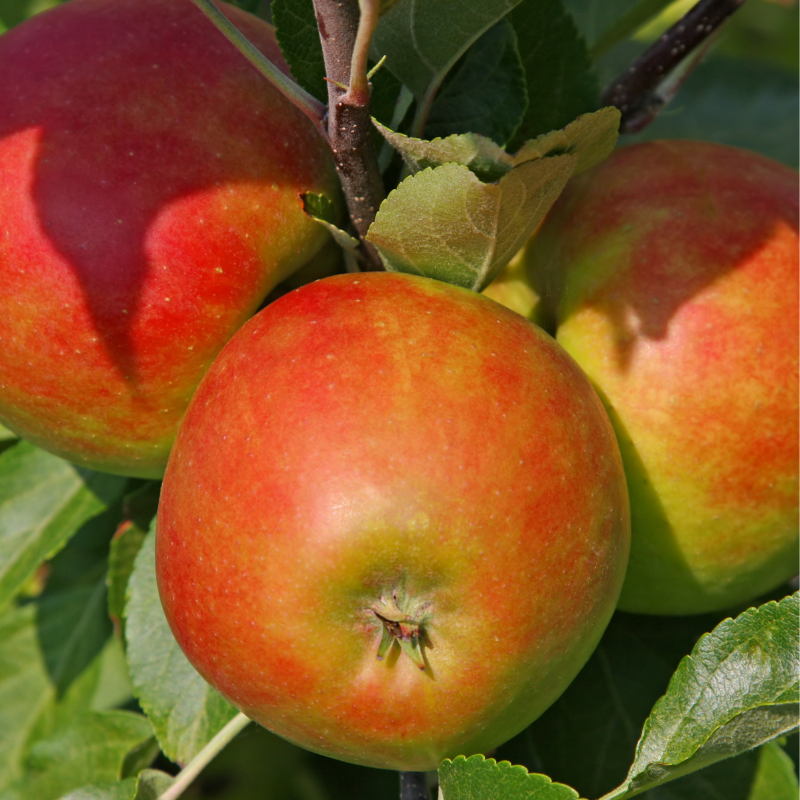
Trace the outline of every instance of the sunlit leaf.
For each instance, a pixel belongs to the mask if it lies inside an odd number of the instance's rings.
[[[133,687],[140,704],[150,720],[162,749],[173,760],[184,765],[237,713],[193,668],[180,649],[171,632],[160,603],[155,576],[155,530],[151,529],[136,558],[133,572],[128,583],[128,601],[126,607],[126,628],[128,663]]]
[[[102,512],[122,495],[127,479],[77,467],[24,441],[20,441],[0,455],[0,607],[21,589],[43,560],[52,556],[89,520]]]
[[[400,152],[409,170],[413,174],[425,169],[451,163],[464,165],[484,182],[497,181],[514,167],[526,162],[555,155],[572,155],[576,157],[574,174],[578,174],[598,164],[610,155],[616,145],[620,114],[616,108],[605,108],[591,114],[583,115],[562,129],[545,134],[524,143],[516,154],[509,154],[489,138],[473,133],[457,134],[428,141],[406,136],[390,130],[374,120],[374,125],[391,145]]]
[[[25,755],[28,747],[39,738],[48,736],[70,723],[73,718],[89,708],[96,690],[99,674],[99,661],[94,662],[59,698],[56,685],[48,670],[39,636],[36,604],[29,604],[20,609],[8,608],[0,617],[0,792],[23,776]],[[51,620],[54,626],[58,626],[58,615]]]
[[[72,724],[35,743],[26,754],[23,777],[0,794],[0,800],[56,800],[71,790],[90,783],[110,782],[120,778],[125,758],[131,749],[152,737],[152,728],[144,716],[124,711],[87,712],[75,718]]]
[[[513,766],[508,762],[496,762],[481,755],[468,757],[460,756],[452,760],[445,760],[439,768],[440,800],[496,800],[500,798],[507,800],[577,800],[578,794],[571,788],[562,784],[553,783],[547,776],[529,773],[523,766]]]
[[[692,653],[681,662],[664,696],[658,701],[646,723],[627,779],[620,787],[605,796],[608,800],[633,796],[647,789],[760,745],[797,728],[800,693],[800,669],[798,621],[799,596],[795,594],[779,602],[771,602],[723,622],[699,641]]]
[[[483,184],[465,165],[449,164],[420,172],[406,179],[383,203],[367,237],[378,249],[387,269],[435,278],[462,287],[480,291],[506,266],[538,224],[562,190],[575,166],[575,156],[563,155],[526,162],[512,169],[495,184]]]

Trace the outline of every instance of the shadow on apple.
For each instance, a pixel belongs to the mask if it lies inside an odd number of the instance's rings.
[[[304,214],[298,194],[311,190],[337,196],[337,183],[326,146],[309,121],[274,89],[188,0],[80,0],[35,17],[4,35],[0,47],[0,177],[0,214],[6,231],[0,249],[0,276],[4,289],[0,304],[0,368],[6,379],[0,390],[0,415],[11,427],[40,444],[81,463],[147,476],[160,475],[167,448],[190,395],[213,357],[276,284],[310,259],[326,240],[324,231]],[[260,49],[285,69],[271,26],[237,9],[225,11]],[[123,437],[112,460],[102,460],[109,441]]]

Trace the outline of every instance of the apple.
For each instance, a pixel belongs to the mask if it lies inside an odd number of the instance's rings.
[[[338,200],[337,178],[327,146],[310,121],[276,91],[189,0],[73,0],[13,28],[0,41],[0,420],[18,434],[78,464],[127,475],[159,477],[191,393],[220,348],[251,315],[274,286],[314,256],[328,235],[305,214],[299,195],[310,190]],[[223,12],[271,59],[285,68],[271,26],[251,15],[226,5]]]
[[[426,278],[389,273],[335,275],[299,288],[266,307],[232,338],[200,383],[179,430],[165,476],[157,518],[156,569],[160,595],[171,630],[192,664],[231,703],[272,731],[306,748],[356,764],[411,771],[433,770],[445,756],[487,751],[519,732],[555,700],[589,657],[614,609],[627,562],[629,529],[627,490],[617,444],[603,407],[583,373],[550,337],[520,316],[475,293]]]
[[[481,291],[483,295],[501,304],[533,322],[537,322],[537,309],[539,299],[527,278],[523,249],[519,252],[495,279]]]
[[[798,175],[792,170],[757,154],[716,144],[686,141],[661,141],[623,148],[596,169],[570,182],[525,253],[530,279],[555,326],[558,340],[584,369],[603,397],[620,442],[631,498],[632,550],[619,608],[630,611],[663,614],[689,614],[722,609],[748,601],[786,581],[798,570]]]

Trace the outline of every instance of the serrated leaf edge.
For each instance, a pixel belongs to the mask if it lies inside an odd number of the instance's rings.
[[[791,606],[796,606],[800,611],[800,593],[797,592],[779,601],[771,601],[760,606],[747,609],[735,618],[729,617],[720,622],[713,630],[705,634],[698,640],[691,653],[682,659],[671,679],[666,692],[657,700],[644,724],[640,738],[637,744],[633,764],[623,784],[603,796],[600,800],[615,800],[616,798],[631,797],[654,786],[650,785],[635,788],[630,794],[631,784],[651,766],[675,767],[692,759],[714,735],[718,731],[733,721],[756,708],[770,707],[783,704],[787,701],[762,703],[735,714],[721,722],[698,744],[693,748],[688,756],[675,763],[667,760],[651,761],[636,770],[636,765],[653,725],[652,719],[667,701],[673,682],[689,670],[696,653],[709,638],[741,620],[743,623],[761,613],[766,613],[768,609],[777,609],[784,605],[790,607],[788,613],[791,613]],[[796,684],[800,685],[800,675]],[[780,733],[773,738],[786,734]]]
[[[487,764],[490,768],[505,766],[514,771],[520,773],[526,777],[531,776],[545,780],[545,785],[550,785],[571,791],[574,795],[575,800],[582,800],[576,790],[566,784],[561,783],[554,781],[548,776],[544,774],[531,772],[523,765],[516,765],[506,760],[498,762],[493,758],[487,758],[481,754],[470,755],[472,756],[459,755],[452,759],[447,758],[442,761],[442,765],[447,764],[453,765],[477,763]],[[447,800],[445,799],[440,788],[439,796],[440,800]]]

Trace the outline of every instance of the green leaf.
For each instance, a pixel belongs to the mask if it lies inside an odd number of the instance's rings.
[[[756,752],[759,756],[759,765],[748,800],[797,800],[799,788],[797,774],[795,773],[794,764],[788,754],[775,742],[771,742],[759,748]]]
[[[537,158],[559,154],[569,154],[577,157],[577,163],[573,174],[577,175],[599,164],[611,154],[617,142],[620,117],[619,111],[613,107],[607,107],[592,113],[583,114],[560,130],[555,130],[525,142],[513,158],[515,164]]]
[[[109,566],[107,579],[108,593],[108,607],[109,615],[120,635],[124,637],[125,608],[127,585],[133,569],[133,565],[147,532],[133,523],[129,524],[122,528],[111,544],[109,556]]]
[[[553,783],[547,776],[529,773],[523,766],[513,766],[508,762],[496,762],[481,755],[475,755],[468,758],[460,756],[452,760],[446,759],[439,768],[440,800],[496,800],[501,797],[505,800],[577,800],[578,794],[571,788],[562,784]]]
[[[425,138],[432,138],[470,132],[483,135],[502,145],[508,141],[519,126],[528,105],[525,77],[521,62],[514,29],[507,21],[501,20],[480,37],[467,52],[452,77],[436,96],[425,126]]]
[[[135,800],[157,800],[163,792],[165,792],[174,781],[173,777],[163,772],[152,769],[146,769],[139,776],[135,796]]]
[[[690,774],[638,796],[642,800],[735,800],[797,800],[798,794],[797,783],[790,760],[777,743],[769,743],[756,749]],[[786,774],[786,760],[791,771]]]
[[[490,139],[475,133],[454,134],[444,138],[440,138],[429,141],[406,136],[391,130],[373,118],[373,124],[384,137],[402,156],[411,174],[415,174],[425,169],[441,166],[445,164],[458,164],[468,167],[482,182],[492,182],[498,180],[514,166],[513,157],[508,155],[500,146]]]
[[[62,796],[59,800],[157,800],[171,786],[174,781],[173,777],[163,772],[152,769],[145,769],[137,777],[125,778],[124,780],[112,783],[101,783],[85,786],[74,790]]]
[[[610,155],[616,145],[620,114],[616,108],[604,108],[594,113],[581,116],[563,129],[545,134],[525,143],[515,155],[509,154],[490,139],[474,133],[458,134],[430,141],[408,137],[390,130],[373,119],[373,124],[391,145],[400,152],[410,172],[414,174],[424,169],[453,163],[465,166],[484,182],[497,181],[514,167],[526,162],[551,156],[568,154],[577,157],[573,174],[579,174],[601,162]]]
[[[152,728],[144,716],[124,711],[88,712],[76,718],[73,723],[47,738],[37,741],[30,749],[25,759],[25,775],[0,794],[0,800],[55,800],[72,789],[91,783],[110,782],[120,778],[125,757],[131,749],[152,737]]]
[[[41,601],[38,605],[38,634],[43,658],[52,684],[59,697],[100,653],[109,637],[111,627],[106,612],[106,587],[101,579],[93,585],[77,588],[68,592],[60,592]]]
[[[798,727],[798,701],[800,697],[800,671],[798,623],[799,595],[748,610],[736,618],[723,621],[713,632],[702,637],[690,655],[682,661],[671,681],[666,694],[656,704],[644,727],[633,764],[624,783],[604,797],[611,798],[630,797],[680,776],[756,747]]]
[[[108,589],[108,607],[109,615],[123,642],[126,594],[128,581],[132,572],[135,558],[145,538],[156,512],[160,490],[160,483],[153,481],[146,483],[135,492],[125,497],[123,518],[110,545],[106,582]]]
[[[112,636],[107,640],[99,658],[99,662],[97,684],[91,700],[90,709],[97,711],[110,710],[122,707],[134,700],[130,684],[124,652],[120,640]]]
[[[134,800],[136,794],[137,784],[137,778],[128,778],[122,781],[111,783],[102,783],[95,785],[86,786],[73,790],[62,796],[59,800]]]
[[[273,0],[271,7],[277,38],[284,57],[289,65],[294,79],[307,91],[321,101],[327,103],[327,89],[325,81],[325,66],[312,0]]]
[[[55,700],[55,688],[50,680],[42,658],[36,633],[36,608],[32,604],[20,609],[9,609],[0,616],[0,791],[21,775],[23,753],[27,741],[42,713],[42,709]]]
[[[701,635],[711,630],[720,620],[720,616],[702,615],[687,617],[653,617],[616,612],[597,648],[577,677],[555,703],[525,731],[498,749],[497,758],[523,764],[571,786],[588,798],[596,798],[616,787],[624,780],[633,759],[642,727],[656,701],[665,693],[672,675],[683,657],[689,653]]]
[[[0,618],[0,789],[22,777],[24,755],[41,739],[48,738],[72,722],[74,716],[88,710],[101,708],[104,702],[129,696],[129,691],[120,692],[109,647],[111,626],[106,612],[105,569],[109,542],[119,514],[119,502],[84,524],[79,531],[47,566],[45,589],[36,600],[18,608],[12,604]]]
[[[50,735],[69,723],[73,717],[89,708],[98,682],[99,664],[97,659],[58,699],[56,687],[45,662],[37,617],[37,604],[30,603],[21,608],[8,608],[0,617],[0,791],[22,776],[24,756],[28,747],[38,739]],[[58,607],[48,609],[56,616],[42,622],[46,630],[58,627]],[[56,655],[51,648],[51,659]]]
[[[570,154],[525,162],[513,168],[497,184],[483,184],[466,166],[451,164],[425,170],[407,178],[384,200],[367,237],[378,249],[387,270],[422,275],[478,291],[488,285],[517,252],[539,223],[560,193],[574,169],[577,159]]]
[[[546,132],[561,128],[580,115],[596,110],[600,104],[599,84],[584,41],[560,0],[524,0],[509,14],[508,19],[516,31],[521,59],[526,76],[528,99],[527,111],[508,148],[514,150],[524,141]]]
[[[51,679],[60,697],[72,683],[104,650],[111,634],[111,625],[107,612],[106,574],[109,542],[116,528],[120,512],[120,504],[116,503],[105,511],[89,520],[46,567],[47,574],[45,590],[36,601],[38,632],[42,654]]]
[[[0,425],[0,442],[12,441],[18,438],[16,434],[1,424]],[[2,31],[2,27],[0,27],[0,34]]]
[[[371,52],[376,61],[385,55],[387,68],[420,99],[435,91],[448,71],[478,38],[508,13],[521,0],[438,0],[434,2],[418,2],[414,0],[398,0],[381,18],[373,38]]]
[[[338,209],[331,199],[324,195],[313,193],[306,193],[301,196],[305,213],[328,230],[338,245],[343,249],[354,255],[359,245],[359,240],[338,227]]]
[[[378,248],[386,269],[431,277],[478,292],[488,285],[510,261],[545,215],[571,175],[594,166],[610,154],[616,141],[620,112],[610,108],[580,117],[561,131],[554,131],[526,143],[515,156],[507,153],[490,139],[471,133],[427,141],[392,132],[373,119],[376,128],[400,152],[413,175],[400,184],[382,204],[366,238]],[[497,180],[489,185],[482,180]]]
[[[89,520],[102,512],[121,496],[127,481],[123,478],[79,468],[24,441],[20,442],[0,455],[0,607],[17,594],[45,558],[51,557]]]
[[[171,632],[160,603],[155,576],[155,530],[153,526],[136,557],[133,571],[128,584],[128,599],[126,607],[126,629],[128,662],[132,685],[142,708],[148,716],[164,753],[171,759],[184,765],[236,714],[236,710],[224,700],[193,668],[180,649]]]
[[[624,138],[624,143],[664,138],[695,139],[717,142],[752,150],[798,169],[798,140],[800,136],[800,96],[796,71],[792,74],[770,64],[713,56],[702,63],[686,82],[670,105],[640,134]]]

